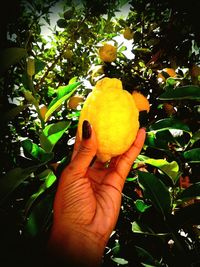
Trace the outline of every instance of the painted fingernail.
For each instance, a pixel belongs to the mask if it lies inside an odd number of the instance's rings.
[[[91,128],[90,123],[86,120],[84,120],[82,126],[82,138],[85,139],[89,139],[91,136]]]

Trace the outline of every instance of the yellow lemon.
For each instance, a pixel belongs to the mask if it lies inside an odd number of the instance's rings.
[[[78,126],[78,132],[80,139],[82,135],[82,124],[84,120],[88,120],[95,132],[97,140],[97,158],[102,162],[107,162],[113,157],[120,155],[127,151],[134,141],[136,137],[139,127],[139,112],[132,96],[127,90],[123,90],[122,83],[119,79],[106,77],[98,81],[84,103],[80,116]]]
[[[125,27],[124,32],[123,30],[123,35],[125,39],[129,40],[133,39],[134,34],[132,30],[128,27]]]
[[[100,47],[99,51],[99,55],[100,59],[104,62],[110,62],[108,63],[115,61],[117,56],[117,47],[107,43],[105,44],[101,47]]]
[[[150,109],[150,105],[149,102],[145,96],[139,92],[137,91],[133,91],[132,94],[133,97],[136,105],[139,111],[144,111],[145,109],[148,113]]]
[[[67,107],[71,109],[76,109],[78,106],[79,105],[84,101],[84,97],[80,95],[75,95],[73,96],[69,99],[67,103]]]

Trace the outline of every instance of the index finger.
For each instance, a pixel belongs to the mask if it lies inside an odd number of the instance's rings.
[[[78,128],[77,130],[75,140],[74,146],[71,159],[72,161],[73,159],[76,155],[79,149],[81,141],[78,131]]]

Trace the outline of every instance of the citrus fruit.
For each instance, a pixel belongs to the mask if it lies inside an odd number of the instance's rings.
[[[164,82],[166,79],[166,77],[175,77],[177,75],[174,69],[172,68],[164,68],[163,70],[159,71],[158,76],[157,74],[157,79],[158,77],[159,81]]]
[[[84,101],[84,97],[80,95],[75,95],[73,96],[69,99],[67,103],[67,107],[71,109],[76,109],[80,103],[82,103]]]
[[[48,109],[46,105],[42,104],[39,106],[39,108],[41,117],[44,119],[45,119],[45,115]]]
[[[100,59],[104,62],[110,62],[108,63],[115,61],[117,56],[117,47],[107,43],[105,44],[101,47],[100,47],[99,51],[99,55]]]
[[[133,39],[134,34],[132,30],[128,27],[125,27],[124,32],[123,30],[123,35],[125,39],[129,40]]]
[[[63,56],[67,59],[71,59],[73,55],[73,51],[71,49],[67,48],[66,49],[63,54]]]
[[[120,155],[127,151],[134,141],[136,137],[139,127],[139,111],[131,94],[127,91],[123,90],[122,83],[119,79],[105,77],[97,82],[92,91],[88,96],[85,101],[81,111],[78,126],[78,133],[80,140],[82,136],[82,124],[84,120],[87,120],[92,126],[96,135],[97,141],[97,157],[100,162],[107,162],[113,157]]]
[[[144,111],[145,109],[148,113],[150,109],[150,105],[149,102],[145,96],[141,93],[137,91],[133,91],[132,94],[133,97],[136,105],[139,111]]]

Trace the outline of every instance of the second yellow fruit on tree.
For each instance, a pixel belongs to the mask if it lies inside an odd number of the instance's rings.
[[[139,111],[132,95],[127,90],[123,90],[122,83],[119,79],[106,77],[98,81],[84,103],[80,116],[78,126],[78,131],[79,137],[81,140],[82,132],[82,124],[84,120],[87,120],[92,126],[95,132],[97,140],[97,158],[102,162],[108,162],[111,158],[122,154],[130,148],[136,137],[139,127]]]
[[[116,60],[117,54],[117,47],[107,43],[105,44],[101,47],[100,47],[99,51],[99,55],[100,59],[104,62],[108,62],[110,63]]]

